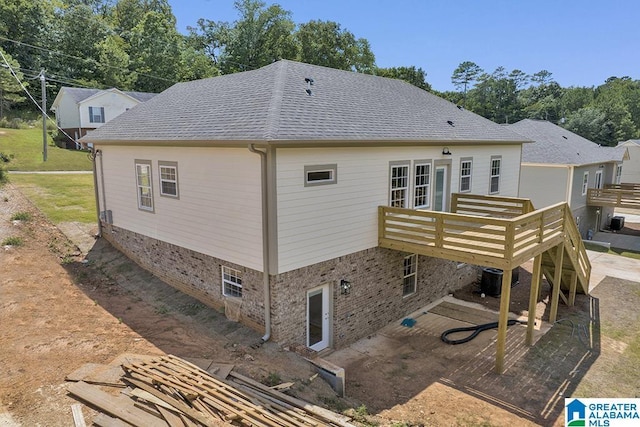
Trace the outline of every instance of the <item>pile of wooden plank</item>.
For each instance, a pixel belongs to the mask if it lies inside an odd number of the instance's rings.
[[[353,427],[348,418],[325,409],[300,400],[230,370],[225,371],[226,378],[215,377],[205,370],[183,359],[170,355],[150,358],[141,358],[136,361],[122,364],[122,387],[127,386],[118,397],[99,389],[98,383],[104,385],[104,381],[90,384],[82,380],[69,386],[69,392],[74,396],[90,404],[101,412],[94,420],[94,424],[104,427],[138,426],[143,427],[165,426],[174,427],[212,426],[227,425],[269,427],[289,426],[293,427],[326,426]]]

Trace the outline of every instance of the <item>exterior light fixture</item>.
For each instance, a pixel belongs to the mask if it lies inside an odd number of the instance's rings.
[[[451,153],[448,147],[444,147],[442,153],[444,155],[451,155]]]
[[[351,288],[351,282],[343,279],[340,281],[340,290],[342,295],[346,295],[350,294]]]

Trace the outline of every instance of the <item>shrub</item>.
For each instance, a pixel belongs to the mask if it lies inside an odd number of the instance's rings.
[[[31,218],[31,214],[27,212],[19,212],[12,215],[11,218],[12,221],[16,220],[23,221],[29,221]]]
[[[8,237],[3,240],[1,244],[3,246],[20,246],[23,244],[23,240],[19,237]]]

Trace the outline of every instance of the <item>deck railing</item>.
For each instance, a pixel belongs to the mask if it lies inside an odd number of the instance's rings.
[[[630,183],[625,183],[621,184],[610,184],[601,189],[588,189],[587,196],[587,204],[593,206],[606,206],[636,209],[640,209],[640,184]]]
[[[458,213],[451,213],[416,210],[379,206],[379,246],[392,249],[478,265],[503,269],[513,269],[534,257],[564,242],[564,246],[573,264],[583,288],[587,291],[591,267],[578,231],[567,203],[562,202],[545,208],[514,216],[508,213],[505,218],[496,218],[492,216],[482,216],[460,213],[459,205],[453,204]],[[472,205],[467,204],[463,212],[476,211],[485,215],[496,210],[500,211],[506,200],[497,200],[488,196],[473,196]],[[530,205],[516,201],[521,199],[512,199],[510,203],[521,204],[516,209],[527,211]],[[499,207],[492,207],[493,202],[498,202]],[[454,197],[453,201],[461,201],[460,197]],[[467,198],[464,203],[468,203],[471,198]],[[482,206],[483,199],[486,206]]]
[[[508,197],[479,195],[462,193],[452,193],[451,212],[455,213],[479,216],[490,216],[502,218],[513,218],[531,212],[535,210],[530,200],[528,199]]]

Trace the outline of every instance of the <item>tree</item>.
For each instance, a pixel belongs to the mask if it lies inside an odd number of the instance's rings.
[[[151,11],[144,14],[140,22],[131,30],[130,52],[131,64],[138,74],[135,89],[146,92],[161,92],[176,82],[179,75],[181,38],[175,27],[175,18],[172,14],[168,16],[160,12]]]
[[[198,20],[198,28],[190,28],[190,35],[191,43],[197,43],[203,45],[215,64],[224,74],[255,69],[271,63],[280,59],[295,59],[297,55],[297,47],[293,37],[293,32],[295,25],[291,19],[291,13],[283,9],[278,5],[273,5],[266,7],[264,2],[257,0],[237,0],[234,5],[241,17],[232,25],[226,22],[215,22],[207,20]]]
[[[384,77],[393,78],[403,80],[426,91],[431,91],[432,89],[430,84],[426,82],[426,72],[421,68],[416,68],[414,65],[409,67],[376,68],[375,74]]]
[[[459,64],[459,65],[454,71],[451,78],[452,82],[457,89],[463,88],[463,105],[466,100],[466,96],[468,88],[473,82],[477,81],[478,77],[485,72],[478,66],[478,65],[470,61],[466,61]]]
[[[22,81],[24,76],[20,69],[19,63],[1,48],[0,49],[0,79],[0,118],[4,117],[7,110],[9,110],[12,106],[25,100],[25,97],[21,95],[23,90],[18,81],[18,80]],[[15,78],[11,71],[11,70],[15,73]]]
[[[524,117],[524,113],[520,97],[521,90],[528,81],[528,76],[523,72],[517,69],[508,73],[504,67],[499,67],[491,74],[484,73],[477,78],[478,82],[474,88],[469,91],[467,108],[485,117],[498,123],[508,123],[517,121]]]
[[[569,116],[564,127],[569,130],[579,135],[596,143],[606,145],[608,141],[611,141],[613,137],[613,130],[612,123],[607,121],[605,113],[593,107],[586,107],[580,109]]]
[[[318,21],[312,20],[299,26],[295,34],[296,39],[300,46],[300,51],[298,59],[302,62],[338,69],[369,73],[373,72],[375,64],[375,58],[366,39],[356,39],[352,33],[346,30],[342,30],[339,23],[328,21]]]
[[[127,44],[118,34],[109,34],[106,38],[97,44],[98,54],[98,60],[100,64],[97,78],[101,81],[102,85],[109,87],[115,87],[124,90],[132,90],[137,79],[137,73],[129,71],[130,63],[130,58],[127,52]]]

